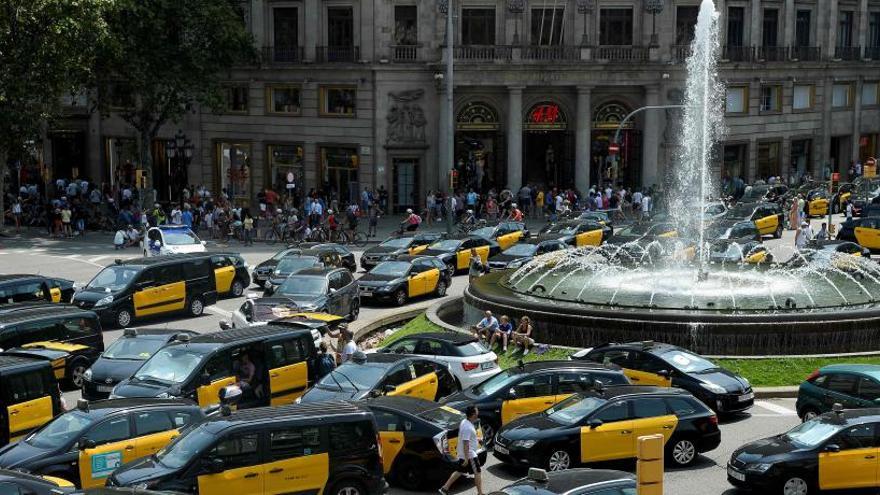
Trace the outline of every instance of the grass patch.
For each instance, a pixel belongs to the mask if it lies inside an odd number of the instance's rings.
[[[806,377],[816,369],[831,364],[880,364],[880,356],[865,356],[863,357],[824,358],[784,358],[762,359],[730,359],[714,360],[715,363],[747,378],[756,387],[799,385]]]
[[[561,360],[567,359],[573,351],[551,347],[547,351],[542,354],[537,354],[533,351],[523,357],[518,351],[515,351],[513,346],[509,346],[507,353],[501,353],[500,346],[496,347],[496,353],[499,357],[499,365],[503,370],[516,365],[520,359],[525,363],[536,361]],[[403,338],[416,334],[430,332],[446,331],[445,329],[434,324],[428,320],[424,314],[423,314],[407,322],[401,329],[379,343],[379,347],[384,347]]]

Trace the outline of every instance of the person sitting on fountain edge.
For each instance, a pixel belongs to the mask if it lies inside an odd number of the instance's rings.
[[[522,354],[523,356],[527,355],[534,344],[534,340],[530,337],[533,329],[529,316],[523,316],[520,320],[519,324],[513,335],[513,342],[518,347],[522,347]]]
[[[501,315],[500,322],[498,328],[493,332],[488,346],[493,349],[496,340],[501,340],[503,352],[507,352],[508,341],[510,340],[513,329],[513,326],[506,315]]]
[[[498,329],[499,323],[490,310],[485,311],[485,316],[478,324],[471,327],[472,331],[479,340],[484,338],[488,340],[493,333]]]

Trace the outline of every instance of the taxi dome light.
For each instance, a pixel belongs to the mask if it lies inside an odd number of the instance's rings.
[[[128,328],[124,330],[123,335],[125,337],[136,337],[138,334],[136,329],[130,328]]]
[[[228,385],[221,388],[218,392],[218,397],[222,405],[232,405],[238,403],[238,402],[242,396],[243,392],[240,386],[236,385]]]
[[[114,262],[116,265],[120,265],[123,264],[123,260],[118,258],[114,260]]]
[[[527,476],[529,480],[539,482],[545,483],[549,481],[549,477],[547,472],[543,469],[537,468],[531,467],[533,468],[529,468]]]
[[[840,403],[834,403],[832,407],[832,411],[837,414],[841,414],[842,413],[844,409],[842,404]]]
[[[351,355],[351,359],[354,363],[358,364],[362,364],[366,363],[367,359],[367,357],[365,353],[361,351],[357,351]]]
[[[175,336],[175,340],[186,343],[190,342],[191,338],[190,334],[184,333],[180,333]]]
[[[85,399],[78,399],[77,401],[76,408],[81,411],[88,412],[89,410],[89,401]]]

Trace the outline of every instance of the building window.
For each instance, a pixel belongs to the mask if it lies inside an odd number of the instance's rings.
[[[849,47],[853,46],[852,41],[852,36],[854,17],[854,11],[841,11],[839,14],[839,18],[837,44],[838,47]]]
[[[247,143],[219,142],[217,146],[217,160],[218,184],[221,190],[226,192],[230,199],[249,199],[251,194],[250,179],[251,171],[250,167],[251,145]]]
[[[297,191],[302,191],[304,186],[304,171],[303,146],[295,143],[294,145],[268,145],[268,152],[266,185],[271,185],[272,189],[279,193],[285,192],[290,195],[296,195]],[[288,174],[292,174],[293,182],[288,182]],[[293,187],[288,186],[290,183]]]
[[[852,103],[852,85],[848,83],[844,84],[834,84],[832,90],[832,108],[849,108]]]
[[[791,172],[794,177],[802,177],[811,169],[812,143],[812,139],[804,139],[800,140],[791,140]]]
[[[564,9],[560,8],[535,8],[531,10],[531,41],[533,45],[545,46],[556,45],[562,45],[563,29]]]
[[[351,201],[356,202],[359,189],[358,178],[359,159],[356,148],[351,147],[320,147],[319,151],[320,155],[321,175],[324,189],[330,193],[331,197],[338,197],[340,203]]]
[[[298,31],[298,9],[295,7],[282,7],[272,9],[273,19],[273,46],[275,51],[276,59],[283,58],[289,58],[298,53],[299,42]]]
[[[757,159],[757,164],[756,179],[767,179],[772,176],[777,176],[781,175],[780,151],[781,147],[780,142],[759,142],[757,149],[758,154]]]
[[[249,89],[247,85],[227,85],[225,88],[225,111],[228,113],[244,113],[248,112],[249,96]]]
[[[760,108],[761,112],[780,112],[782,109],[782,86],[776,85],[770,86],[762,86],[761,91],[761,95]]]
[[[810,85],[795,85],[793,88],[793,97],[792,108],[795,110],[805,110],[813,108],[814,96],[814,86]]]
[[[878,82],[866,82],[862,84],[861,98],[861,102],[862,106],[873,106],[878,104]]]
[[[778,9],[764,9],[763,14],[762,37],[762,45],[765,47],[774,47],[778,46]]]
[[[745,178],[746,174],[746,162],[748,158],[748,144],[730,144],[723,147],[723,164],[722,177],[736,178],[735,177]]]
[[[678,6],[676,10],[676,45],[690,45],[694,37],[695,27],[697,22],[699,11],[699,6]]]
[[[461,37],[461,41],[463,45],[495,45],[495,8],[466,8],[462,10]]]
[[[414,45],[418,44],[417,21],[417,7],[414,5],[407,5],[405,6],[395,6],[394,10],[395,26],[394,40],[396,45]]]
[[[632,9],[626,8],[618,8],[616,9],[601,9],[600,16],[600,45],[633,45],[633,13]]]
[[[351,117],[355,115],[356,107],[356,88],[352,87],[320,87],[320,103],[321,115],[330,116],[344,116]]]
[[[743,46],[744,34],[744,7],[729,7],[728,10],[727,37],[727,46]]]
[[[748,88],[744,86],[740,86],[738,87],[728,87],[726,91],[726,113],[731,114],[739,114],[748,112]]]
[[[797,47],[807,47],[811,46],[811,11],[807,10],[798,10],[796,14],[795,29],[795,43]]]
[[[327,9],[327,37],[328,47],[333,48],[350,48],[354,46],[353,11],[352,7],[332,7]]]
[[[301,89],[297,86],[288,86],[269,86],[267,89],[267,102],[268,106],[267,111],[270,113],[277,113],[295,115],[300,114],[301,108]]]

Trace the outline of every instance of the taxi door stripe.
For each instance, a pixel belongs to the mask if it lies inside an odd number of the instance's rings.
[[[139,309],[144,310],[150,309],[163,306],[182,303],[186,298],[176,298],[176,299],[164,301],[158,303],[154,303],[140,306]]]
[[[292,388],[277,392],[272,392],[270,395],[271,398],[275,398],[282,397],[293,394],[298,393],[305,391],[309,387],[305,386],[300,386],[298,387]]]

